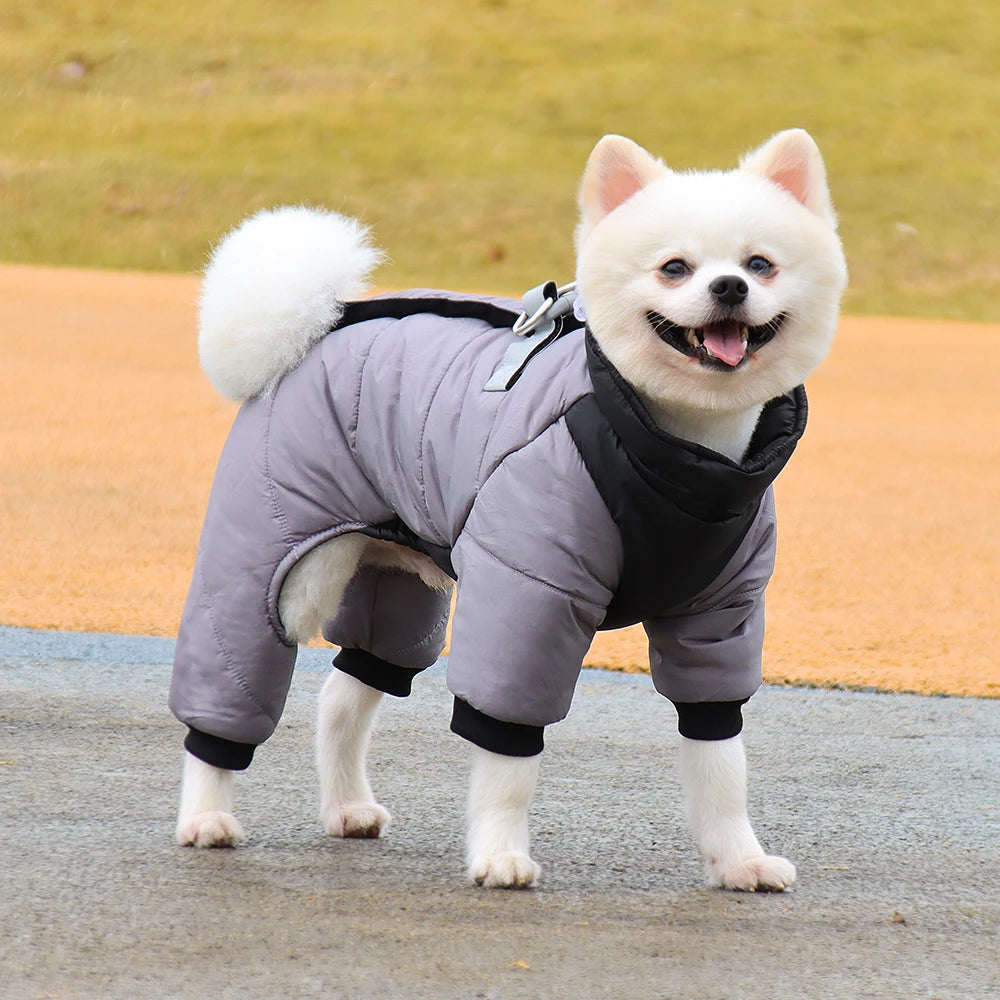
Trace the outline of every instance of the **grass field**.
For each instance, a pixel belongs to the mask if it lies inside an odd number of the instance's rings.
[[[629,134],[677,167],[730,166],[740,152],[787,125],[808,127],[825,152],[853,276],[846,309],[858,313],[1000,319],[1000,10],[994,0],[840,0],[763,0],[707,5],[700,0],[425,0],[421,3],[339,0],[137,0],[133,3],[0,0],[0,260],[133,269],[195,270],[210,243],[249,211],[276,203],[305,201],[360,214],[394,260],[375,277],[384,286],[426,284],[517,292],[547,277],[570,277],[576,182],[591,146],[607,130]]]

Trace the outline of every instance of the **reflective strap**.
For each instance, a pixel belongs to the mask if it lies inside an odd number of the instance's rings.
[[[517,338],[508,348],[499,365],[484,387],[485,391],[506,391],[515,383],[532,357],[563,333],[562,317],[574,312],[576,303],[575,282],[559,287],[552,281],[547,281],[525,293],[522,299],[524,311],[513,326],[512,331]]]
[[[485,391],[506,391],[515,383],[532,357],[560,335],[562,323],[554,321],[546,324],[528,336],[517,339],[509,346],[500,363],[484,387]]]

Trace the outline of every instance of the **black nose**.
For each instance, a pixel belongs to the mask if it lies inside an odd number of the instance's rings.
[[[715,279],[709,286],[710,292],[722,303],[729,306],[740,305],[745,299],[749,290],[746,281],[738,275],[723,275]]]

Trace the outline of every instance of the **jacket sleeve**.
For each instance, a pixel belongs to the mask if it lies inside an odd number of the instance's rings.
[[[756,517],[739,548],[716,580],[684,606],[643,623],[650,642],[650,665],[653,682],[659,692],[676,703],[733,702],[747,699],[760,687],[764,630],[764,593],[774,567],[776,528],[773,495],[769,488],[763,499]]]
[[[620,536],[579,456],[562,419],[524,447],[506,457],[483,484],[451,555],[459,578],[448,666],[448,684],[453,694],[483,714],[507,722],[543,727],[567,715],[584,656],[605,614],[622,567]]]

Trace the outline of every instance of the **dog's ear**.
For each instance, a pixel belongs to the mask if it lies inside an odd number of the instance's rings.
[[[597,143],[588,160],[584,173],[579,194],[582,227],[589,229],[651,181],[668,172],[666,167],[633,141],[619,135],[606,135]]]
[[[790,129],[778,133],[757,149],[746,154],[739,163],[742,170],[763,176],[788,192],[813,213],[836,226],[836,218],[829,192],[824,163],[817,144],[807,132],[801,129]]]

